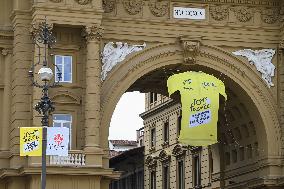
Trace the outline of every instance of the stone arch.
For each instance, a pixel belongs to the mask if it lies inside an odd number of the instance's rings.
[[[277,114],[276,102],[270,90],[262,79],[257,71],[252,68],[249,64],[236,57],[231,53],[224,50],[218,47],[206,45],[201,45],[199,55],[197,56],[195,65],[211,69],[223,74],[233,82],[228,83],[244,92],[239,94],[244,99],[251,99],[251,107],[256,107],[251,110],[254,114],[259,116],[257,125],[263,125],[264,134],[260,137],[265,137],[266,141],[265,148],[268,154],[275,155],[281,155],[281,130]],[[114,108],[122,95],[135,81],[144,75],[159,68],[171,65],[179,64],[183,64],[183,50],[179,44],[164,44],[146,49],[142,52],[129,57],[123,62],[116,66],[110,73],[102,85],[101,102],[101,111],[102,115],[101,124],[101,133],[102,141],[105,141],[105,144],[101,144],[103,148],[107,148],[107,141],[109,125]]]

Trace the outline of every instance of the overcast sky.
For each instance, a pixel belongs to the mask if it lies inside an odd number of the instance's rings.
[[[125,93],[121,98],[116,107],[111,120],[109,131],[109,139],[136,140],[136,132],[139,128],[143,127],[143,121],[139,116],[139,114],[143,113],[145,110],[145,94],[143,93],[135,92],[131,92],[129,93]]]

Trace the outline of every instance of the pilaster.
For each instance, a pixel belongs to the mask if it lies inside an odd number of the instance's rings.
[[[101,103],[100,99],[101,91],[101,71],[100,48],[100,41],[103,32],[103,28],[97,25],[95,26],[86,26],[83,32],[83,36],[86,40],[86,47],[87,53],[86,64],[85,69],[86,78],[85,101],[85,146],[84,150],[86,155],[86,166],[102,166],[102,159],[103,151],[100,146],[100,125],[101,121],[100,108]]]
[[[28,72],[30,68],[32,61],[32,53],[33,49],[31,37],[30,32],[31,20],[31,16],[29,12],[23,11],[15,11],[12,16],[13,24],[14,37],[13,46],[13,59],[11,67],[11,75],[12,79],[11,88],[11,97],[12,95],[11,104],[11,116],[10,139],[10,148],[12,156],[10,159],[10,167],[18,167],[23,166],[24,162],[24,158],[19,157],[19,127],[26,127],[31,126],[31,83],[28,77]]]
[[[4,57],[5,70],[4,73],[4,85],[3,104],[3,111],[2,132],[1,143],[1,147],[0,151],[9,151],[9,131],[10,125],[11,105],[11,73],[12,53],[12,49],[4,49],[2,50],[2,54]]]

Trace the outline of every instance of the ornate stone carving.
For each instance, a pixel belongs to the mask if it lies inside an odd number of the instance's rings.
[[[62,0],[50,0],[51,2],[58,3],[62,2]]]
[[[198,40],[193,40],[181,39],[183,50],[184,48],[184,61],[185,63],[189,63],[194,64],[196,61],[196,55],[197,57],[200,51],[200,41]]]
[[[167,2],[160,2],[162,1],[155,2],[151,1],[153,2],[149,2],[149,8],[152,14],[157,17],[161,17],[165,16],[168,12],[169,8],[169,3]]]
[[[157,166],[157,157],[155,157],[150,155],[150,156],[147,157],[145,161],[145,165],[150,169],[155,169]]]
[[[162,150],[159,154],[159,161],[163,163],[169,163],[171,156],[166,150]]]
[[[102,67],[101,78],[103,82],[107,76],[107,73],[116,65],[120,62],[121,62],[125,59],[127,55],[131,54],[133,52],[137,52],[143,50],[146,46],[145,42],[143,45],[128,45],[127,43],[117,42],[115,44],[117,45],[114,48],[114,42],[110,42],[106,44],[102,53],[102,61],[103,65]]]
[[[275,50],[271,49],[254,50],[248,49],[243,49],[245,50],[241,50],[233,52],[234,55],[237,55],[246,57],[250,63],[251,64],[256,66],[257,71],[259,71],[262,75],[262,77],[266,82],[269,88],[274,85],[272,82],[272,78],[274,75],[275,67],[272,63],[272,59],[275,53]]]
[[[189,146],[189,151],[190,149],[191,153],[196,153],[201,151],[202,149],[202,147],[198,146]]]
[[[173,156],[177,157],[175,158],[180,158],[184,156],[185,156],[187,149],[182,146],[181,144],[177,144],[174,148],[172,152]]]
[[[261,17],[262,21],[268,24],[272,24],[276,22],[278,20],[280,12],[280,9],[278,8],[266,8],[262,10],[261,13]]]
[[[131,15],[135,15],[139,13],[140,12],[141,12],[143,5],[143,0],[123,0],[123,5],[126,11]]]
[[[113,11],[115,8],[115,0],[103,0],[102,4],[103,6],[104,11],[105,13],[109,13]]]
[[[91,2],[91,0],[76,0],[77,3],[81,5],[85,5]]]
[[[231,8],[233,9],[231,10],[235,12],[234,13],[237,19],[241,22],[247,22],[251,20],[253,16],[253,14],[251,10],[252,9],[247,8],[249,7],[240,6],[238,7]]]
[[[279,49],[284,50],[284,39],[281,41],[280,41],[279,45]]]
[[[228,16],[229,10],[227,6],[223,6],[219,5],[220,6],[210,6],[210,14],[213,19],[219,21],[225,20]]]
[[[85,26],[85,27],[82,32],[82,36],[88,41],[96,39],[99,40],[101,39],[104,31],[104,28],[100,26]]]
[[[9,54],[12,54],[12,49],[9,49],[5,48],[7,49],[2,49],[1,53],[2,53],[3,56],[5,56]]]

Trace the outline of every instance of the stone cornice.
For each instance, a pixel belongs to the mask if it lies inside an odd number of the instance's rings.
[[[70,167],[48,166],[47,173],[49,175],[71,175],[82,176],[86,175],[91,176],[102,176],[107,177],[113,179],[118,179],[120,175],[119,172],[113,172],[113,169],[108,169],[97,167],[86,167],[88,166],[82,167]],[[13,168],[3,169],[0,172],[0,179],[2,179],[11,176],[32,175],[40,175],[41,173],[41,166],[37,166],[39,167],[35,167],[23,168],[24,167],[19,168],[11,169]]]
[[[232,5],[230,4],[237,5],[251,5],[268,6],[276,6],[274,7],[280,6],[280,1],[276,0],[249,0],[251,1],[245,0],[201,0],[201,2],[198,2],[204,4],[204,3],[209,4],[213,3],[214,4],[225,4]],[[185,0],[177,0],[177,2],[181,2],[196,3],[198,3],[196,1],[190,0],[189,1]]]
[[[171,99],[167,101],[149,110],[145,112],[140,114],[139,116],[143,119],[145,120],[146,119],[153,115],[156,115],[156,113],[160,112],[165,109],[172,106],[173,104],[177,104],[178,103],[173,100]]]
[[[13,40],[13,31],[0,30],[0,40]]]

